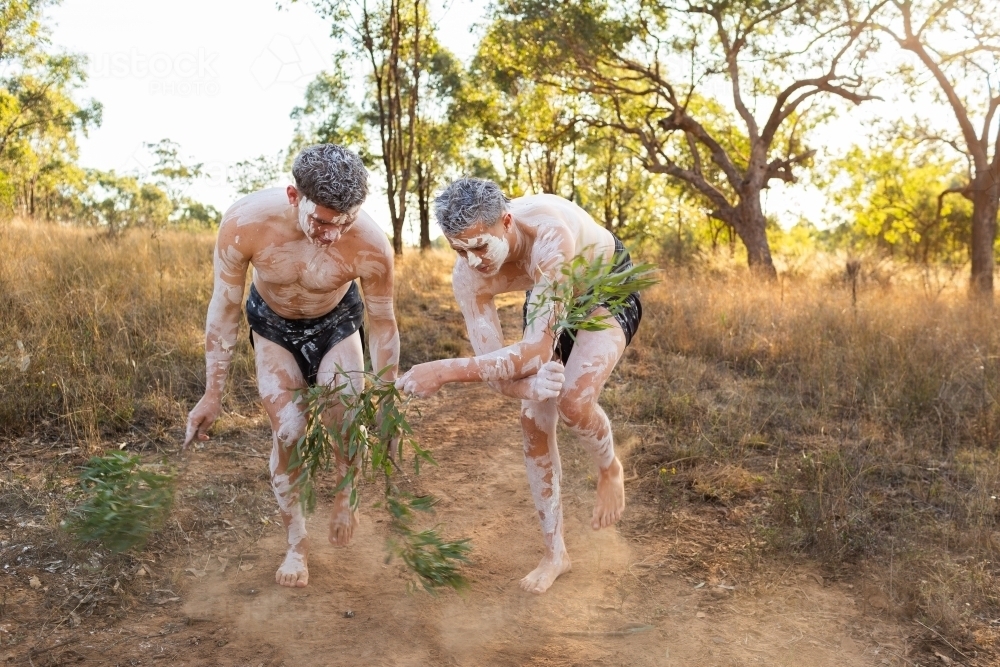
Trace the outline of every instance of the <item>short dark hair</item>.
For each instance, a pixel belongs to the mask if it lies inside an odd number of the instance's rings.
[[[509,200],[503,193],[495,182],[485,179],[466,177],[457,180],[446,187],[435,199],[435,214],[437,222],[446,236],[453,236],[461,232],[479,222],[484,222],[488,225],[495,223],[508,209]]]
[[[315,144],[302,149],[294,160],[292,171],[296,187],[302,196],[321,206],[340,212],[345,212],[363,203],[368,193],[368,173],[358,155],[343,146],[332,144]]]

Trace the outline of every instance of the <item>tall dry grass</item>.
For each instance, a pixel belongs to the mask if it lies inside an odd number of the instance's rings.
[[[854,304],[850,287],[839,272],[760,285],[740,270],[725,273],[667,272],[664,283],[647,295],[641,333],[606,396],[611,412],[641,437],[632,459],[648,490],[670,507],[680,503],[709,504],[733,510],[729,515],[746,526],[749,545],[816,558],[835,572],[868,572],[891,608],[957,633],[1000,615],[1000,463],[997,444],[1000,420],[996,398],[1000,389],[1000,315],[952,290],[927,290],[923,280],[865,280]]]
[[[199,397],[204,385],[203,331],[206,310],[211,291],[212,235],[207,233],[134,231],[114,238],[89,230],[15,221],[0,227],[0,311],[4,315],[0,322],[0,434],[7,437],[55,434],[92,444],[136,428],[149,436],[183,418],[184,408]],[[246,379],[250,359],[244,344],[238,352],[233,376]]]
[[[19,221],[0,225],[0,371],[0,438],[61,437],[99,447],[101,442],[132,431],[154,440],[182,426],[187,413],[204,390],[204,322],[212,288],[213,233],[132,230],[114,238],[88,229]],[[449,256],[433,253],[411,253],[397,264],[397,299],[405,365],[464,352],[464,325],[450,295]],[[242,322],[225,401],[226,408],[238,412],[259,412],[246,323]]]

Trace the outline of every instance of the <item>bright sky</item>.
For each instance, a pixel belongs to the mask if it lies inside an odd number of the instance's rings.
[[[224,211],[237,195],[226,181],[226,166],[263,154],[274,155],[288,146],[295,128],[288,113],[303,101],[305,86],[328,65],[337,45],[329,36],[329,27],[306,2],[282,3],[287,8],[279,9],[274,0],[175,0],[168,2],[125,0],[65,0],[51,12],[54,43],[57,47],[89,56],[89,82],[77,99],[94,98],[104,105],[103,125],[81,142],[81,165],[124,173],[148,169],[152,164],[142,144],[168,138],[178,143],[185,161],[203,163],[210,176],[189,194]],[[472,55],[475,41],[469,30],[484,15],[485,0],[433,0],[433,16],[450,49],[463,59]],[[365,207],[389,225],[384,197],[372,196]]]
[[[126,0],[65,0],[51,12],[54,42],[58,47],[90,57],[90,80],[78,98],[94,97],[104,105],[104,125],[81,142],[82,165],[125,172],[142,172],[152,165],[142,144],[168,138],[178,143],[184,160],[203,163],[210,177],[196,186],[190,194],[223,210],[237,197],[226,181],[226,167],[262,154],[274,155],[287,147],[294,129],[288,113],[302,102],[306,85],[328,65],[337,45],[329,36],[329,27],[304,0],[278,9],[274,0],[176,0],[169,2]],[[865,131],[875,119],[911,114],[914,106],[890,96],[886,103],[868,103],[808,138],[824,155],[837,154],[864,138]],[[465,61],[472,56],[476,39],[470,31],[484,16],[488,0],[432,0],[432,10],[442,42]],[[815,189],[800,185],[786,186],[776,181],[764,200],[767,211],[777,214],[783,225],[793,224],[803,216],[820,225],[828,219],[826,198]],[[384,195],[372,194],[365,207],[388,228],[388,213]]]

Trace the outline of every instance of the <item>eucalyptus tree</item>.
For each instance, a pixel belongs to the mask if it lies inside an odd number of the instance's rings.
[[[995,0],[891,0],[890,11],[882,14],[872,23],[882,34],[889,35],[904,50],[912,54],[917,63],[909,63],[901,70],[905,80],[915,91],[922,82],[913,65],[933,79],[939,101],[951,109],[957,127],[945,132],[927,131],[925,137],[947,144],[964,157],[967,167],[964,182],[941,192],[941,196],[953,193],[960,194],[972,202],[971,231],[971,289],[974,294],[991,296],[993,291],[994,255],[1000,199],[1000,14]]]
[[[282,171],[284,152],[280,151],[276,156],[260,155],[255,158],[237,162],[228,168],[226,178],[227,182],[235,188],[238,194],[245,195],[277,184]]]
[[[321,72],[307,85],[302,106],[295,106],[289,115],[295,122],[295,128],[291,144],[286,154],[285,169],[290,170],[292,160],[302,148],[317,143],[333,143],[346,146],[359,153],[366,165],[370,165],[375,158],[368,149],[364,126],[360,116],[361,111],[352,98],[351,91],[353,86],[352,73],[348,67],[349,55],[343,51],[335,54],[332,66]]]
[[[534,62],[536,80],[584,95],[591,104],[579,117],[590,125],[608,127],[635,138],[641,144],[643,165],[650,172],[670,175],[711,204],[711,215],[734,229],[746,247],[749,265],[765,278],[774,276],[761,193],[774,181],[795,182],[797,169],[809,165],[815,152],[804,143],[810,130],[830,113],[834,98],[857,104],[874,98],[865,67],[874,39],[864,26],[881,4],[868,5],[850,0],[628,0],[622,4],[598,0],[514,0],[497,4],[496,29],[509,36],[511,47]]]
[[[440,171],[436,160],[448,154],[437,150],[429,143],[432,137],[447,141],[441,129],[433,130],[430,126],[442,121],[432,110],[441,106],[440,93],[448,87],[440,79],[451,75],[439,68],[456,65],[453,58],[447,57],[437,40],[427,0],[312,0],[312,4],[330,21],[332,36],[347,39],[344,49],[337,54],[338,62],[363,65],[365,102],[358,110],[359,124],[350,124],[346,113],[336,122],[327,123],[327,129],[339,128],[338,134],[355,140],[358,129],[372,131],[374,148],[369,150],[367,140],[361,152],[363,159],[380,163],[385,179],[394,250],[399,255],[403,250],[402,232],[411,200],[416,196],[420,210],[423,243],[429,244],[429,197]],[[347,105],[339,101],[329,109],[338,113],[349,110]]]
[[[942,198],[938,194],[950,190],[963,176],[958,157],[944,155],[936,146],[913,138],[911,130],[894,124],[850,149],[843,157],[830,164],[835,175],[829,188],[832,201],[848,216],[834,233],[837,238],[851,246],[873,244],[886,254],[920,263],[944,262],[958,264],[967,261],[972,204],[962,198]]]
[[[74,92],[84,84],[86,60],[83,56],[61,52],[52,45],[50,31],[44,22],[45,10],[58,3],[51,0],[8,0],[0,4],[0,193],[7,207],[29,216],[49,211],[53,202],[63,197],[60,182],[80,180],[81,174],[75,165],[77,154],[76,136],[101,123],[101,106],[95,101],[80,103],[73,98]]]
[[[455,104],[463,85],[464,69],[455,56],[435,39],[429,39],[427,46],[428,65],[427,76],[422,79],[424,87],[418,112],[414,165],[415,177],[415,194],[417,202],[419,225],[419,245],[422,250],[431,247],[430,231],[431,210],[434,197],[444,178],[463,163],[462,155],[467,133],[467,124],[455,118]]]
[[[533,192],[555,193],[572,200],[576,199],[576,172],[581,125],[577,95],[568,93],[563,87],[536,79],[537,67],[529,52],[512,47],[509,23],[495,20],[487,29],[471,65],[458,107],[460,116],[472,124],[474,148],[499,160],[498,181],[511,197]]]
[[[635,138],[619,131],[586,122],[585,112],[594,113],[593,104],[572,88],[572,82],[551,71],[540,78],[536,54],[522,48],[511,48],[510,22],[498,19],[490,25],[480,43],[453,114],[455,122],[470,124],[466,151],[483,162],[494,161],[497,168],[484,170],[479,175],[496,179],[511,196],[541,192],[558,194],[580,204],[599,222],[623,238],[646,239],[680,229],[681,237],[690,238],[690,220],[676,220],[678,189],[663,176],[646,171],[641,158],[642,146]]]

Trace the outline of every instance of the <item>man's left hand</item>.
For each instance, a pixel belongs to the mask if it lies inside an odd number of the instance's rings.
[[[437,392],[443,384],[436,361],[416,365],[396,380],[395,387],[401,392],[422,398],[426,398]]]

